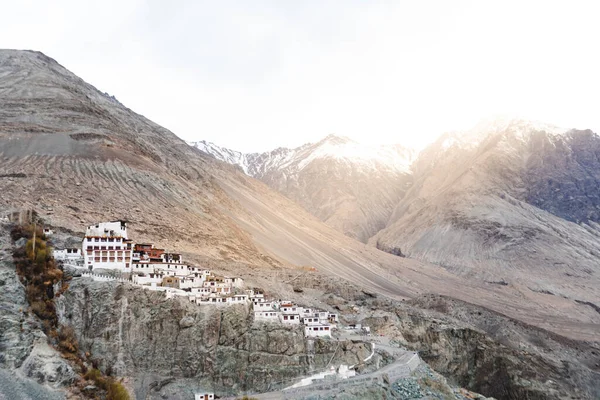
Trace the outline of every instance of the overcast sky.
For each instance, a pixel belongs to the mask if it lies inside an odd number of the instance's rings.
[[[599,10],[594,1],[426,1],[290,1],[158,1],[53,1],[1,0],[0,47],[40,50],[101,90],[114,95],[126,106],[173,131],[185,140],[207,140],[242,151],[260,151],[282,146],[296,146],[335,133],[367,142],[398,143],[420,147],[445,131],[469,128],[482,118],[495,114],[514,114],[567,127],[600,129],[600,33],[598,27]]]

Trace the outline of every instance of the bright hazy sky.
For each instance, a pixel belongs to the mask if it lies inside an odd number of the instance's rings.
[[[598,28],[599,9],[595,1],[445,1],[316,1],[298,0],[248,1],[128,1],[53,1],[1,0],[0,48],[32,49],[42,51],[102,91],[115,95],[122,103],[188,140],[207,140],[242,151],[260,151],[282,146],[296,146],[335,133],[366,142],[398,143],[420,147],[445,131],[469,128],[480,119],[495,114],[514,114],[567,127],[600,129],[600,32]]]

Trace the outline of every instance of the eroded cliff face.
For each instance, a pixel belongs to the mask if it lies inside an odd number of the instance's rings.
[[[574,341],[535,327],[513,320],[493,311],[456,300],[435,295],[427,295],[403,304],[378,305],[383,311],[362,321],[376,331],[383,332],[395,338],[400,343],[419,352],[422,359],[438,372],[449,378],[454,384],[494,398],[503,399],[594,399],[600,398],[600,346],[593,342]]]
[[[177,299],[166,299],[163,294],[112,282],[94,282],[88,279],[76,278],[65,295],[56,301],[61,323],[74,328],[82,350],[90,353],[92,359],[98,360],[101,370],[117,376],[130,378],[125,382],[135,391],[136,398],[156,398],[166,394],[169,398],[189,398],[196,391],[204,389],[223,395],[263,392],[291,385],[297,378],[325,368],[329,364],[356,364],[371,353],[368,345],[349,341],[339,343],[326,340],[305,340],[301,328],[270,324],[253,323],[250,311],[246,306],[239,305],[226,307],[199,306]]]

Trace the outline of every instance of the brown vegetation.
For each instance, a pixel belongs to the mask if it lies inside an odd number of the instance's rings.
[[[57,266],[51,255],[51,249],[47,244],[46,239],[41,228],[34,225],[21,226],[17,225],[13,229],[11,233],[13,240],[27,239],[25,246],[15,249],[13,253],[13,257],[19,277],[26,289],[26,295],[31,307],[31,311],[42,320],[44,332],[48,334],[57,328],[58,322],[54,301],[54,285],[62,281],[63,273]]]
[[[100,370],[95,368],[88,370],[84,377],[84,379],[94,382],[95,386],[107,392],[106,400],[129,400],[129,395],[122,383],[118,381],[111,377],[104,376]]]

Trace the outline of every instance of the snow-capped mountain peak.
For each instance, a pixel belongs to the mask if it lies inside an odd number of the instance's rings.
[[[240,166],[245,173],[249,175],[248,169],[248,165],[246,157],[244,153],[219,146],[213,143],[202,140],[203,141],[192,142],[188,142],[189,145],[198,149],[208,154],[221,161],[227,162],[227,163]]]
[[[254,177],[259,177],[274,169],[291,168],[299,172],[314,161],[324,159],[361,165],[365,168],[372,169],[388,168],[403,173],[408,173],[416,154],[414,150],[398,145],[373,145],[360,143],[347,137],[330,134],[319,142],[311,143],[292,149],[281,147],[268,152],[260,153],[244,153],[226,148],[207,141],[189,142],[190,145],[220,160],[231,164],[240,166],[245,173]]]
[[[296,148],[278,148],[269,152],[245,154],[202,141],[189,144],[220,160],[240,166],[246,174],[258,179],[297,202],[319,218],[338,230],[352,237],[365,241],[386,223],[396,203],[410,186],[412,181],[410,168],[416,153],[399,145],[374,145],[362,144],[347,137],[330,135],[318,142],[306,144]]]
[[[302,148],[298,155],[302,155],[297,167],[301,170],[313,161],[317,159],[334,159],[338,161],[350,162],[357,165],[361,164],[372,169],[384,167],[391,168],[400,172],[408,173],[415,156],[415,152],[411,149],[405,148],[399,145],[373,145],[360,143],[349,138],[329,134],[326,138],[312,146]]]

